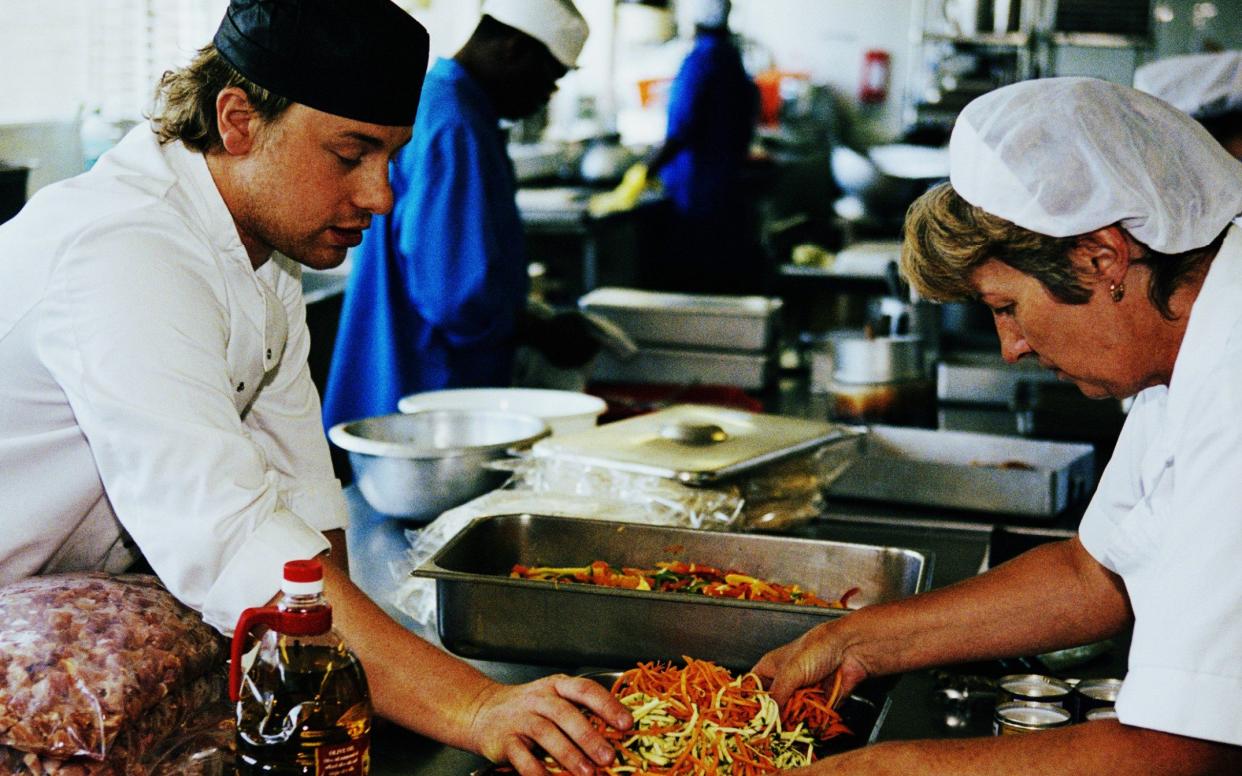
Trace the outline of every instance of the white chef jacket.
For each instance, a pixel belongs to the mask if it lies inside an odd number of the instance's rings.
[[[1136,618],[1127,674],[1116,707],[1122,723],[1242,746],[1242,484],[1242,225],[1233,224],[1195,302],[1169,385],[1147,389],[1136,397],[1110,462],[1080,525],[1080,540],[1093,557],[1123,578]]]
[[[255,271],[202,156],[176,143],[160,146],[148,126],[139,126],[87,173],[39,191],[17,217],[0,227],[0,583],[54,571],[97,569],[121,571],[141,552],[172,593],[224,633],[230,632],[242,608],[263,604],[278,591],[284,560],[314,556],[329,547],[321,531],[346,526],[347,513],[339,482],[334,478],[320,418],[320,404],[306,364],[309,344],[298,264],[278,254]]]

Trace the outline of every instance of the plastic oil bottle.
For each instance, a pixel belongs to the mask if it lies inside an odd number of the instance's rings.
[[[369,773],[372,711],[366,678],[361,664],[332,627],[332,609],[323,595],[323,569],[318,559],[285,563],[281,597],[276,606],[247,609],[241,614],[233,637],[230,682],[231,699],[236,705],[236,766],[238,776],[293,776],[364,776]],[[252,629],[266,625],[249,669],[242,675],[243,647]]]

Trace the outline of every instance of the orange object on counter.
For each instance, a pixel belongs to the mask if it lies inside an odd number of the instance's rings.
[[[811,74],[801,71],[787,71],[776,69],[770,69],[755,76],[754,81],[759,90],[760,102],[760,120],[762,124],[770,127],[779,124],[781,102],[782,103],[781,87],[784,81],[791,79],[809,81]]]

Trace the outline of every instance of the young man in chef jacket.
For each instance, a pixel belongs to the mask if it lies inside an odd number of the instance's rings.
[[[610,761],[611,749],[574,706],[581,703],[624,725],[630,720],[623,708],[594,682],[558,676],[516,687],[500,685],[399,626],[349,581],[344,554],[345,503],[330,465],[318,398],[307,368],[308,337],[300,281],[301,265],[322,269],[338,266],[376,216],[392,210],[388,162],[410,138],[428,57],[427,33],[389,0],[233,0],[214,39],[187,68],[164,75],[153,120],[135,129],[88,173],[41,190],[17,216],[0,227],[0,543],[0,583],[53,572],[93,569],[121,572],[143,556],[173,594],[227,634],[244,608],[263,605],[278,592],[284,561],[321,556],[337,626],[366,666],[377,713],[431,737],[539,773],[532,747],[541,747],[575,772]]]

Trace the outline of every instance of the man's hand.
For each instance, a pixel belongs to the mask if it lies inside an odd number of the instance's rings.
[[[633,723],[631,715],[613,695],[593,680],[562,675],[554,675],[522,685],[493,685],[481,697],[471,728],[471,737],[483,755],[493,762],[509,762],[522,776],[541,776],[547,772],[539,758],[545,752],[569,771],[587,776],[595,772],[595,765],[607,766],[614,760],[613,748],[591,724],[577,706],[589,708],[616,729],[627,730]]]

